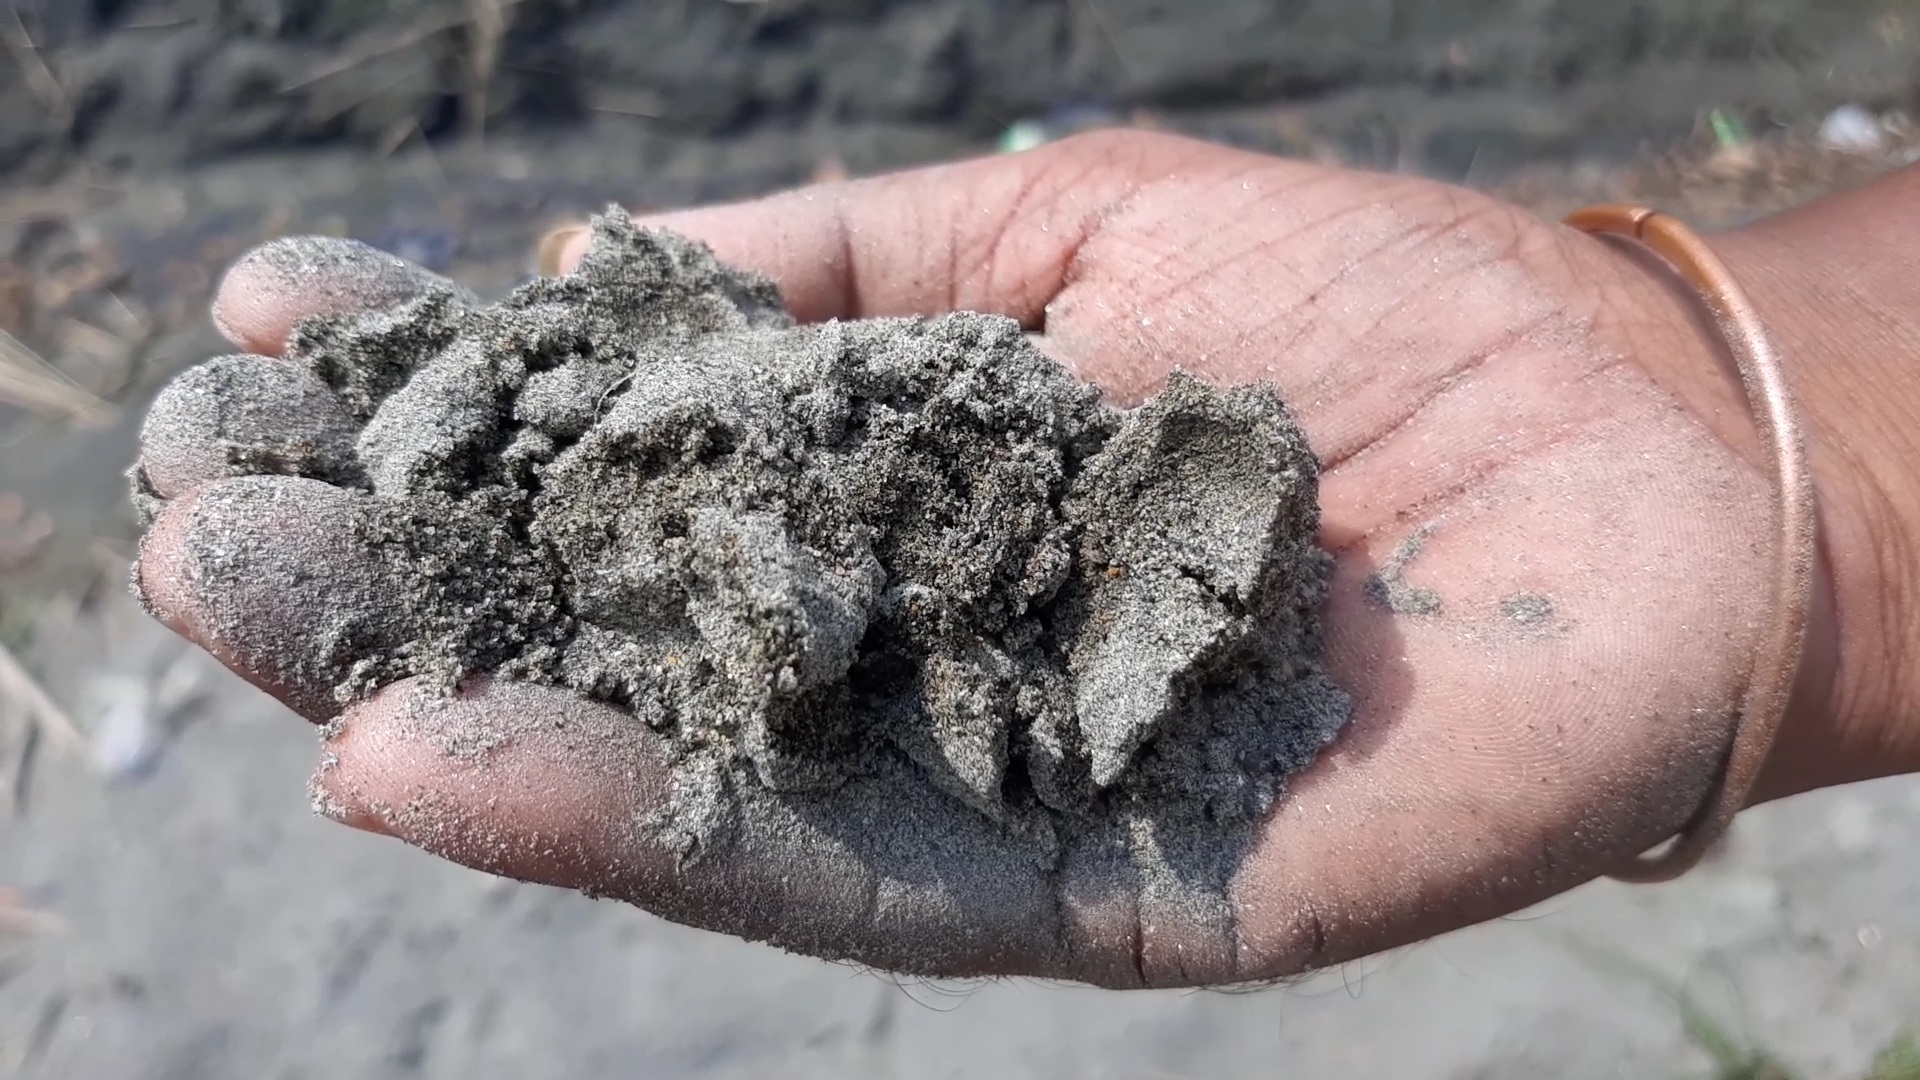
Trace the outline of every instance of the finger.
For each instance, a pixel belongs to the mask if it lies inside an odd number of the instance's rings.
[[[354,454],[355,427],[343,404],[302,364],[260,356],[242,355],[217,358],[185,371],[160,392],[142,425],[139,467],[155,494],[170,499],[211,480],[247,474],[274,474],[310,477],[337,483],[351,482],[358,470]]]
[[[343,715],[313,780],[316,808],[331,818],[393,836],[453,861],[493,873],[625,898],[669,919],[821,956],[854,960],[894,970],[973,974],[1070,975],[1071,936],[1040,868],[1013,859],[969,857],[966,852],[1002,852],[987,842],[995,827],[969,815],[924,812],[926,800],[945,798],[922,785],[856,781],[829,796],[772,799],[738,784],[737,823],[726,842],[692,857],[666,838],[676,834],[661,812],[699,796],[670,772],[660,738],[631,714],[548,687],[482,680],[447,698],[415,682],[395,684]]]
[[[336,238],[303,236],[278,239],[254,249],[229,268],[217,291],[211,313],[217,328],[235,345],[253,354],[280,356],[295,325],[309,317],[376,311],[399,305],[435,289],[450,289],[466,297],[466,291],[439,275],[358,241]]]
[[[766,273],[778,283],[791,312],[804,321],[973,310],[1007,315],[1034,329],[1072,271],[1076,251],[1114,208],[1175,167],[1245,155],[1190,140],[1142,133],[1102,133],[1065,140],[1027,153],[929,168],[876,178],[817,186],[748,203],[657,215],[640,222],[691,236],[710,244],[722,261]],[[591,236],[577,227],[552,233],[541,243],[543,265],[568,273],[586,252]]]
[[[411,617],[375,553],[357,541],[356,518],[370,498],[310,479],[258,476],[214,481],[169,503],[143,539],[135,570],[135,589],[154,616],[308,719],[321,720],[339,713],[333,692],[363,655],[394,648],[414,636]]]
[[[326,745],[312,784],[316,810],[333,820],[400,839],[463,865],[528,881],[579,889],[598,889],[660,871],[674,860],[665,850],[650,850],[634,829],[639,811],[666,799],[664,766],[635,718],[561,690],[520,683],[475,683],[459,696],[443,697],[418,682],[403,682],[384,689],[347,713]]]

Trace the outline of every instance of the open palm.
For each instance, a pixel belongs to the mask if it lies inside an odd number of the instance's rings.
[[[1337,560],[1326,614],[1329,673],[1354,696],[1353,723],[1264,822],[1223,903],[1208,904],[1085,858],[1049,872],[1014,861],[912,863],[795,829],[686,867],[630,825],[666,795],[662,746],[617,710],[529,684],[477,682],[448,704],[405,682],[388,687],[329,727],[315,799],[327,813],[476,867],[629,900],[672,919],[825,956],[934,975],[1030,974],[1119,986],[1212,984],[1273,977],[1373,952],[1512,911],[1602,873],[1673,833],[1695,811],[1721,763],[1766,601],[1767,484],[1664,367],[1704,364],[1679,304],[1617,250],[1493,200],[1430,182],[1334,170],[1147,135],[1103,135],[998,158],[655,219],[773,277],[802,320],[977,310],[1009,314],[1037,332],[1046,351],[1122,405],[1140,401],[1177,366],[1223,384],[1268,379],[1296,411],[1323,463],[1321,543]],[[314,654],[325,612],[292,610],[275,581],[321,575],[349,603],[367,559],[337,526],[354,495],[312,479],[242,477],[206,436],[145,447],[142,467],[164,504],[140,558],[142,592],[160,617],[314,720],[330,719],[339,656]],[[335,260],[297,267],[263,252],[228,275],[215,314],[226,334],[261,359],[249,393],[279,394],[275,355],[301,316],[392,305],[424,287],[424,274],[343,247]],[[208,558],[258,560],[246,589],[201,589]],[[835,796],[911,819],[912,796],[872,785]],[[312,439],[346,437],[344,414],[317,400],[300,409]],[[299,537],[294,566],[249,535]],[[549,253],[570,264],[585,241],[561,238]],[[448,756],[445,745],[478,739],[486,753]]]

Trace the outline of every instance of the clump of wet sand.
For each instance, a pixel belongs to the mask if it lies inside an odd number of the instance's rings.
[[[1317,463],[1289,411],[1266,384],[1220,390],[1177,372],[1162,394],[1133,411],[1117,411],[1034,348],[1014,321],[977,314],[795,326],[768,280],[721,266],[706,248],[610,214],[596,221],[592,250],[571,276],[529,283],[491,307],[449,288],[377,315],[311,320],[297,330],[272,387],[231,357],[188,374],[155,405],[146,442],[197,461],[214,452],[237,474],[300,475],[333,484],[352,505],[353,545],[378,581],[345,606],[314,601],[310,671],[345,704],[395,680],[422,675],[449,689],[477,672],[559,686],[624,708],[671,746],[675,801],[646,824],[688,858],[724,847],[749,802],[822,800],[860,776],[913,774],[943,814],[979,816],[1044,859],[1075,836],[1142,818],[1241,838],[1347,720],[1349,701],[1317,664],[1328,560],[1315,546]],[[203,557],[204,590],[239,589],[244,558]]]

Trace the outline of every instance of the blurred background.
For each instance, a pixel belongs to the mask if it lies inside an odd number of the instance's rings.
[[[544,227],[617,199],[643,211],[1037,144],[1089,127],[1154,127],[1319,161],[1414,172],[1500,192],[1550,215],[1602,197],[1638,197],[1708,224],[1733,223],[1920,158],[1920,3],[1904,0],[253,0],[0,0],[0,1076],[77,1078],[670,1077],[1916,1077],[1920,1061],[1903,1036],[1920,1022],[1920,782],[1894,781],[1823,793],[1749,814],[1710,865],[1669,887],[1593,885],[1526,914],[1283,987],[1244,993],[1107,994],[1061,986],[905,982],[677,928],[620,906],[489,878],[311,818],[302,786],[315,750],[306,726],[143,618],[124,587],[136,533],[123,480],[144,403],[178,369],[224,350],[204,312],[222,266],[253,243],[290,230],[356,236],[495,292],[530,273],[530,244]]]

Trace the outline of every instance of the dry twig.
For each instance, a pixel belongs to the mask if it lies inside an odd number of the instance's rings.
[[[86,746],[85,736],[71,718],[60,708],[20,662],[8,647],[0,642],[0,695],[23,705],[32,723],[49,736],[59,749],[75,753],[82,753]]]
[[[30,513],[23,499],[11,492],[0,492],[0,580],[30,565],[54,535],[53,520],[44,512]]]

